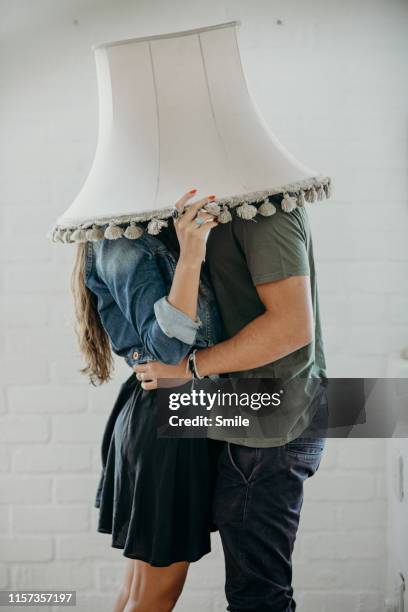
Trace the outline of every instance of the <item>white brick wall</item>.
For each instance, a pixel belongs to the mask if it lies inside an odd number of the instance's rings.
[[[99,447],[102,429],[117,389],[129,370],[119,363],[115,382],[102,389],[89,389],[77,371],[80,365],[73,334],[69,282],[73,248],[49,245],[43,236],[57,215],[67,207],[85,179],[93,157],[97,127],[95,73],[90,44],[162,31],[172,31],[239,18],[242,22],[240,36],[243,61],[254,96],[268,123],[299,158],[334,178],[336,199],[311,209],[329,371],[332,376],[383,376],[387,354],[408,344],[408,305],[406,173],[406,108],[408,89],[403,64],[407,51],[407,5],[401,0],[305,0],[301,3],[254,0],[157,3],[104,0],[13,2],[0,1],[3,47],[0,81],[1,89],[0,212],[0,588],[74,588],[79,592],[78,611],[109,610],[124,567],[121,552],[110,548],[109,536],[96,533],[96,510],[92,507],[99,471]],[[295,557],[295,581],[300,612],[380,612],[384,598],[386,505],[384,479],[384,441],[330,440],[318,475],[307,483],[305,503]],[[219,612],[224,609],[222,555],[218,539],[214,537],[214,552],[192,568],[178,611]]]

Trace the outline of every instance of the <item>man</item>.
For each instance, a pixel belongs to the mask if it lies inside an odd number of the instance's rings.
[[[211,231],[208,239],[206,260],[223,321],[225,340],[215,346],[199,350],[195,353],[197,373],[201,376],[226,373],[231,377],[250,378],[276,378],[284,381],[298,380],[303,403],[288,418],[285,431],[280,423],[279,436],[244,439],[223,436],[228,443],[220,458],[218,479],[214,505],[214,516],[221,535],[226,565],[226,594],[230,611],[293,612],[296,608],[292,586],[292,553],[303,501],[303,482],[318,470],[325,438],[314,437],[311,432],[326,410],[319,392],[314,398],[309,389],[311,379],[325,379],[326,371],[319,314],[318,296],[310,228],[306,211],[302,206],[286,214],[278,203],[280,197],[276,199],[276,213],[270,217],[257,216],[256,221],[244,220],[235,215],[230,223],[223,224]],[[153,363],[148,373],[143,365],[146,378],[164,376],[163,371]]]

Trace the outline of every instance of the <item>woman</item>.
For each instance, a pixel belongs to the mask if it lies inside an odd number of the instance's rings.
[[[158,612],[172,610],[182,590],[189,564],[210,551],[212,472],[219,446],[208,439],[169,439],[157,437],[156,420],[158,409],[154,381],[138,380],[133,371],[121,388],[105,429],[102,444],[102,473],[94,503],[99,510],[98,531],[112,534],[112,546],[120,548],[129,560],[124,583],[115,605],[114,611]],[[83,370],[94,384],[109,381],[112,365],[111,349],[131,366],[152,360],[177,365],[193,348],[212,345],[221,339],[221,327],[216,303],[203,266],[206,238],[218,222],[202,207],[215,199],[215,195],[190,203],[197,190],[192,189],[176,203],[176,218],[158,238],[147,233],[137,240],[117,239],[79,244],[72,285],[75,299],[79,343],[87,364]]]

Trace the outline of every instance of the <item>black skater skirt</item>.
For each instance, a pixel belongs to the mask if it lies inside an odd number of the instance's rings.
[[[222,443],[204,438],[198,439],[158,438],[156,418],[157,412],[156,391],[144,391],[133,373],[122,385],[106,425],[101,446],[102,471],[95,498],[95,507],[100,509],[97,531],[112,534],[112,547],[123,549],[123,555],[133,559],[139,559],[155,566],[166,566],[179,561],[196,561],[211,550],[209,533],[215,529],[210,518],[217,459]]]

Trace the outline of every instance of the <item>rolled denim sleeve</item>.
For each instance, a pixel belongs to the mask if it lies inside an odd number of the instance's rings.
[[[187,315],[169,303],[166,296],[164,296],[154,303],[154,310],[157,321],[163,332],[170,338],[176,338],[188,344],[192,344],[194,343],[197,331],[201,324],[201,322],[198,317],[195,321]]]
[[[102,278],[122,313],[137,332],[146,352],[155,359],[167,364],[177,364],[188,354],[194,342],[199,323],[195,322],[186,315],[169,304],[158,305],[159,318],[156,313],[156,304],[166,298],[168,290],[156,258],[142,238],[132,242],[125,238],[116,240],[104,240],[94,244],[97,252],[96,262],[98,274]]]

